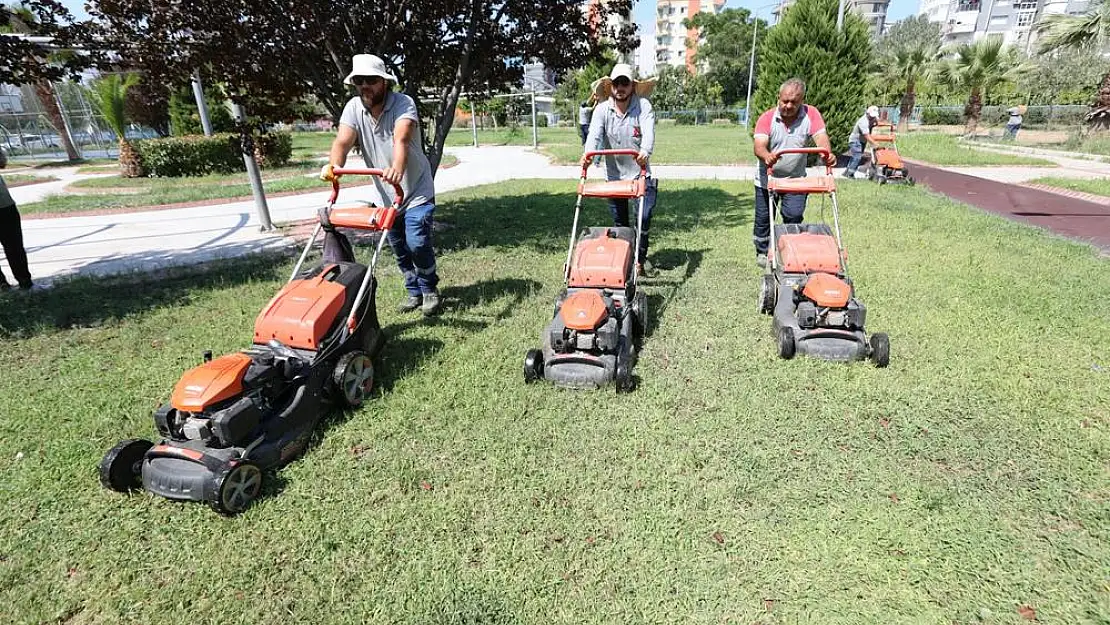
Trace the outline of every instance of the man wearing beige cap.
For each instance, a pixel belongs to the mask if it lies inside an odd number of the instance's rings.
[[[653,270],[647,259],[648,239],[652,212],[657,199],[657,180],[651,177],[649,161],[654,148],[655,132],[655,115],[651,104],[646,97],[654,87],[654,79],[636,81],[632,75],[632,67],[622,63],[615,66],[608,77],[604,77],[593,84],[594,96],[599,102],[593,112],[581,162],[582,167],[588,167],[590,160],[585,153],[601,149],[635,149],[638,156],[605,156],[607,180],[631,180],[640,177],[642,165],[647,171],[644,199],[643,219],[639,249],[640,266],[635,269],[643,275],[651,275]],[[636,226],[630,222],[628,199],[609,199],[609,205],[616,227]]]
[[[344,83],[355,86],[359,94],[349,100],[341,114],[337,136],[332,145],[329,162],[321,173],[321,178],[328,181],[334,180],[333,169],[342,167],[357,139],[367,167],[384,169],[383,177],[374,181],[382,202],[391,203],[396,200],[392,184],[398,184],[404,192],[402,212],[387,236],[403,275],[408,297],[398,308],[401,312],[410,312],[420,308],[425,316],[437,315],[441,307],[437,271],[432,239],[435,195],[431,167],[423,149],[417,109],[411,97],[391,90],[397,79],[387,71],[384,61],[375,55],[361,54],[353,56],[351,72]]]

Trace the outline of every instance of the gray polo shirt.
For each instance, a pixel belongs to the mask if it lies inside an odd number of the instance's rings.
[[[825,124],[821,114],[817,108],[809,105],[803,105],[796,118],[789,126],[781,118],[777,107],[762,114],[757,121],[754,134],[755,138],[764,137],[769,139],[768,147],[770,152],[790,148],[803,148],[810,137],[826,132]],[[774,167],[773,176],[778,177],[793,178],[806,176],[807,155],[803,154],[783,155]],[[767,169],[765,163],[759,160],[755,181],[755,187],[767,188]]]
[[[592,109],[589,107],[579,107],[579,125],[588,125],[591,120]]]
[[[858,142],[862,143],[864,135],[869,135],[871,132],[871,119],[865,114],[858,119],[851,132],[849,139],[849,143]]]
[[[340,123],[354,129],[358,134],[366,166],[370,168],[385,168],[393,165],[393,141],[395,125],[398,120],[409,119],[416,123],[409,142],[406,169],[400,184],[405,194],[403,208],[435,202],[434,180],[429,162],[423,150],[418,113],[414,102],[411,97],[401,93],[389,92],[387,96],[381,118],[376,121],[362,102],[361,98],[357,96],[348,101],[341,115]],[[375,184],[383,203],[392,203],[395,199],[393,187],[376,177]]]
[[[648,100],[633,94],[630,98],[628,109],[623,115],[617,110],[611,98],[598,104],[594,109],[585,146],[586,152],[601,149],[632,149],[646,153],[650,159],[654,146],[654,132],[655,118],[653,108]],[[629,180],[638,177],[640,173],[640,167],[631,156],[606,156],[607,180]],[[649,162],[648,176],[651,172]]]
[[[8,190],[2,176],[0,176],[0,207],[6,207],[12,205],[15,203]]]

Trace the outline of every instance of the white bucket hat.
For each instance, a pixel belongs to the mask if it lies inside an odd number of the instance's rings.
[[[378,76],[396,83],[397,81],[396,77],[388,72],[384,62],[380,57],[370,54],[357,54],[352,59],[352,72],[345,78],[344,83],[348,85],[353,85],[352,78],[356,76]]]
[[[869,106],[866,110],[866,114],[870,117],[875,118],[879,118],[879,110],[877,106]]]
[[[653,90],[657,81],[655,77],[638,80],[634,78],[632,67],[624,63],[618,63],[613,68],[609,76],[600,78],[592,84],[593,95],[598,102],[608,99],[612,92],[612,81],[620,77],[625,77],[632,81],[635,93],[639,96],[649,95]]]

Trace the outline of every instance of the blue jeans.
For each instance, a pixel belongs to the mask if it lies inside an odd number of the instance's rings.
[[[863,153],[863,149],[862,142],[858,141],[852,141],[850,144],[850,152],[851,156],[845,172],[846,175],[854,175],[862,161]]]
[[[643,220],[641,236],[639,243],[639,257],[641,264],[647,256],[649,233],[651,218],[657,199],[657,180],[648,177],[645,190]],[[610,199],[608,202],[610,211],[614,221],[614,225],[620,227],[636,227],[639,199],[633,199],[633,212],[630,216],[630,199]]]
[[[757,254],[767,254],[770,238],[769,192],[764,188],[756,186],[755,191],[755,216],[753,230],[753,241]],[[802,223],[806,206],[807,194],[785,194],[779,196],[779,205],[784,223],[793,224]]]
[[[1012,140],[1016,139],[1016,135],[1021,127],[1021,124],[1007,124],[1004,136],[1004,139]]]
[[[436,205],[430,203],[418,206],[410,206],[397,218],[388,234],[388,240],[395,254],[398,266],[404,277],[405,287],[410,295],[416,296],[435,291],[439,280],[436,270],[436,261],[433,248],[433,219]]]

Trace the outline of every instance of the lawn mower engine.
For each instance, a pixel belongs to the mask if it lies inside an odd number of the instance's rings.
[[[526,356],[525,377],[527,381],[544,378],[561,387],[579,389],[598,388],[614,380],[618,390],[629,390],[631,382],[631,372],[636,350],[634,342],[642,331],[646,297],[630,280],[632,268],[631,247],[636,232],[630,227],[588,228],[579,239],[569,273],[568,287],[556,301],[553,316],[542,337],[543,350],[530,350]]]
[[[835,276],[824,273],[816,273],[809,276],[796,286],[794,291],[795,315],[798,324],[802,329],[825,328],[836,328],[850,331],[863,329],[866,315],[865,306],[853,296],[850,283]]]

